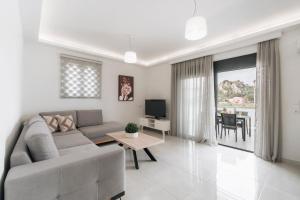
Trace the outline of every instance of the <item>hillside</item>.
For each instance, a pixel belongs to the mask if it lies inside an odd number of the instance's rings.
[[[239,105],[248,104],[253,104],[254,102],[254,96],[255,86],[252,86],[245,83],[239,80],[235,81],[223,80],[225,81],[220,82],[218,86],[218,101],[219,103],[228,104],[241,104]]]

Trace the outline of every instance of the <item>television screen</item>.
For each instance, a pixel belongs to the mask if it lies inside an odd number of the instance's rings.
[[[148,100],[145,100],[145,114],[149,116],[152,116],[156,118],[161,118],[166,117],[166,101],[161,99],[152,99]]]

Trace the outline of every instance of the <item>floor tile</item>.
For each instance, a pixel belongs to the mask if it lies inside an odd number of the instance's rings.
[[[176,137],[167,136],[164,144],[151,147],[151,151],[158,161],[152,162],[142,150],[137,152],[140,167],[139,171],[134,168],[132,150],[126,150],[126,196],[121,199],[132,200],[157,200],[161,199],[166,200],[253,200],[279,200],[283,199],[290,200],[300,199],[300,170],[299,166],[293,166],[285,164],[276,164],[261,160],[251,153],[245,152],[222,146],[211,146],[181,139]],[[162,136],[148,130],[147,134],[155,135],[160,138]]]
[[[298,197],[276,189],[271,187],[266,186],[263,190],[261,195],[259,199],[260,200],[299,200],[299,195]]]

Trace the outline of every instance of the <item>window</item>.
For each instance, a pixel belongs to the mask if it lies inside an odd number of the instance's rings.
[[[256,72],[256,68],[251,68],[241,69],[237,70],[224,72],[219,72],[217,75],[217,83],[218,81],[217,90],[217,107],[219,110],[234,109],[241,109],[246,111],[255,109],[255,92]],[[254,112],[253,115],[254,117]]]
[[[60,55],[61,65],[61,85],[60,96],[63,98],[101,98],[101,71],[102,63],[98,61],[90,60],[82,58],[75,57],[67,55]]]
[[[187,130],[187,134],[192,137],[193,137],[198,130],[195,130],[198,128],[194,127],[198,125],[197,121],[199,113],[202,110],[201,105],[203,105],[199,103],[200,95],[202,88],[203,84],[201,84],[201,78],[196,77],[198,78],[191,78],[183,79],[182,82],[183,90],[184,94],[182,97],[184,103],[185,101],[186,117],[185,115],[187,124],[188,122]]]
[[[190,138],[194,138],[200,130],[202,128],[201,123],[198,122],[201,120],[201,114],[203,111],[203,97],[205,92],[204,88],[205,82],[205,78],[203,77],[194,77],[192,78],[186,78],[181,80],[180,83],[181,96],[180,96],[182,104],[183,105],[179,108],[181,112],[179,117],[184,121],[183,125],[184,129],[181,131],[183,132]]]
[[[216,105],[218,110],[227,110],[233,112],[241,109],[242,111],[255,108],[255,97],[256,63],[256,54],[252,54],[228,59],[214,62],[215,81],[215,85]]]

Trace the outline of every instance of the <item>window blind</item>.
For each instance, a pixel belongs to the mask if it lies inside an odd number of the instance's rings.
[[[102,62],[71,56],[62,54],[60,57],[61,65],[61,83],[60,94],[61,98],[101,98],[101,76]]]

